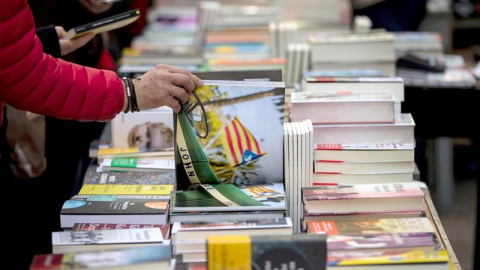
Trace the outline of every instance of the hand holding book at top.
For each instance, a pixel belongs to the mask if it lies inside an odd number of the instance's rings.
[[[203,83],[201,79],[182,68],[159,64],[146,73],[139,77],[131,80],[133,84],[139,110],[146,110],[156,108],[163,106],[167,106],[173,109],[177,114],[180,110],[181,104],[188,102],[188,95],[192,93],[194,89],[203,85]],[[126,96],[123,109],[126,111],[128,99]]]

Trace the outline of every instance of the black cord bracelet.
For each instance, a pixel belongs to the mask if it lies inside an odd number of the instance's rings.
[[[129,77],[128,81],[129,80],[131,92],[132,100],[132,105],[131,112],[137,111],[136,112],[140,111],[138,107],[138,103],[136,95],[135,87],[131,79]]]
[[[127,106],[124,112],[124,113],[128,113],[130,110],[130,105],[131,101],[130,103],[131,98],[130,87],[127,81],[127,78],[125,77],[123,77],[123,80],[125,84],[126,88],[126,91],[125,89],[127,96]]]

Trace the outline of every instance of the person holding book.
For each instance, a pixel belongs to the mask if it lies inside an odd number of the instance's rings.
[[[179,113],[181,104],[187,102],[189,94],[203,83],[200,79],[184,69],[160,64],[137,79],[119,78],[115,72],[86,67],[61,60],[44,53],[40,40],[36,37],[34,21],[26,0],[20,1],[0,0],[2,7],[0,11],[0,33],[3,37],[0,41],[0,163],[0,177],[4,185],[4,200],[9,205],[4,207],[3,215],[6,219],[2,226],[7,237],[4,242],[8,249],[6,257],[19,258],[16,262],[16,269],[22,269],[30,263],[33,254],[43,250],[32,250],[31,246],[40,241],[51,243],[51,232],[42,230],[42,224],[47,219],[58,218],[58,212],[56,217],[46,215],[42,216],[47,198],[43,197],[46,189],[40,185],[28,185],[21,181],[16,182],[12,179],[9,165],[10,151],[5,135],[6,125],[4,111],[5,103],[19,109],[59,118],[83,121],[109,121],[122,111],[129,112],[150,109],[166,105]],[[68,151],[68,144],[64,149]],[[13,230],[11,234],[6,231]]]

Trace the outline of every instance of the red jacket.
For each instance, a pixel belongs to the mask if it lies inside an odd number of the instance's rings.
[[[3,108],[6,103],[19,109],[64,119],[73,119],[83,121],[89,121],[96,120],[103,121],[112,119],[116,114],[120,112],[124,103],[124,88],[121,80],[114,72],[89,68],[70,63],[43,53],[42,44],[35,34],[35,27],[33,17],[27,4],[27,0],[0,0],[0,117],[0,126],[3,118]]]

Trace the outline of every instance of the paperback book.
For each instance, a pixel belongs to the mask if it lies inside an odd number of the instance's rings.
[[[313,234],[342,235],[371,235],[391,233],[401,233],[418,234],[422,235],[426,233],[431,234],[435,234],[435,229],[430,221],[427,217],[419,217],[417,218],[403,218],[383,219],[361,220],[326,221],[312,221],[308,222],[308,233]]]
[[[73,231],[84,231],[107,230],[131,229],[155,228],[159,228],[161,232],[164,239],[170,239],[170,224],[161,225],[157,224],[136,224],[114,223],[74,223],[71,229]]]
[[[173,158],[169,157],[158,157],[156,158],[151,157],[147,158],[123,158],[103,159],[101,163],[99,164],[101,171],[127,171],[134,172],[132,171],[147,172],[156,172],[164,170],[173,170],[175,167]]]
[[[283,147],[283,135],[284,99],[285,87],[283,82],[243,81],[205,81],[203,87],[197,88],[180,113],[175,114],[175,152],[177,193],[175,197],[173,212],[210,211],[239,211],[278,210],[279,208],[270,206],[268,202],[276,202],[284,211],[284,190],[277,190],[278,183],[283,183],[283,156],[279,150]],[[241,190],[240,186],[260,185],[276,183],[270,186],[265,185],[266,190],[259,189],[260,194],[255,194],[257,199]],[[257,113],[250,108],[262,108],[263,121],[259,123]],[[267,199],[271,196],[279,197],[275,199]],[[281,196],[281,203],[277,202]]]
[[[174,185],[126,185],[118,184],[114,185],[106,184],[84,184],[78,193],[80,195],[167,195],[167,196],[171,194],[174,188]]]
[[[211,236],[207,238],[208,269],[224,269],[224,265],[228,265],[230,269],[281,269],[290,265],[292,269],[318,270],[325,269],[327,248],[325,235],[316,235],[294,234],[283,236],[278,235],[264,236],[249,236],[245,235],[231,236]]]
[[[303,203],[307,213],[318,214],[347,213],[389,212],[400,211],[423,211],[424,207],[423,203],[424,193],[417,184],[413,183],[375,184],[344,185],[320,186],[302,188]]]
[[[169,208],[169,198],[132,199],[122,199],[116,198],[110,201],[101,200],[95,201],[73,200],[68,200],[64,203],[60,212],[60,222],[62,228],[72,228],[75,223],[115,223],[126,224],[130,223],[167,225]]]
[[[423,234],[393,233],[391,234],[363,235],[330,235],[327,239],[327,247],[328,251],[359,251],[390,250],[397,250],[428,249],[432,250],[436,248],[437,245],[434,240],[434,235],[427,233]]]
[[[52,232],[52,253],[59,253],[87,251],[113,249],[117,248],[120,249],[147,246],[161,246],[164,240],[161,231],[157,228],[144,228],[142,229],[131,229],[109,230],[83,231],[68,231]]]
[[[30,266],[30,270],[53,270],[76,269],[87,269],[108,270],[114,269],[118,270],[139,269],[147,269],[167,270],[171,269],[171,254],[170,247],[166,245],[164,246],[140,247],[134,247],[123,249],[119,249],[88,252],[71,252],[52,254],[36,254]]]
[[[328,160],[333,161],[371,162],[400,161],[414,161],[414,147],[412,144],[392,143],[372,143],[370,144],[315,144],[314,149],[314,156],[316,161]]]
[[[96,184],[123,185],[175,185],[175,170],[168,170],[156,172],[99,172],[91,170],[88,170],[85,175],[83,180],[83,184],[95,185]]]

